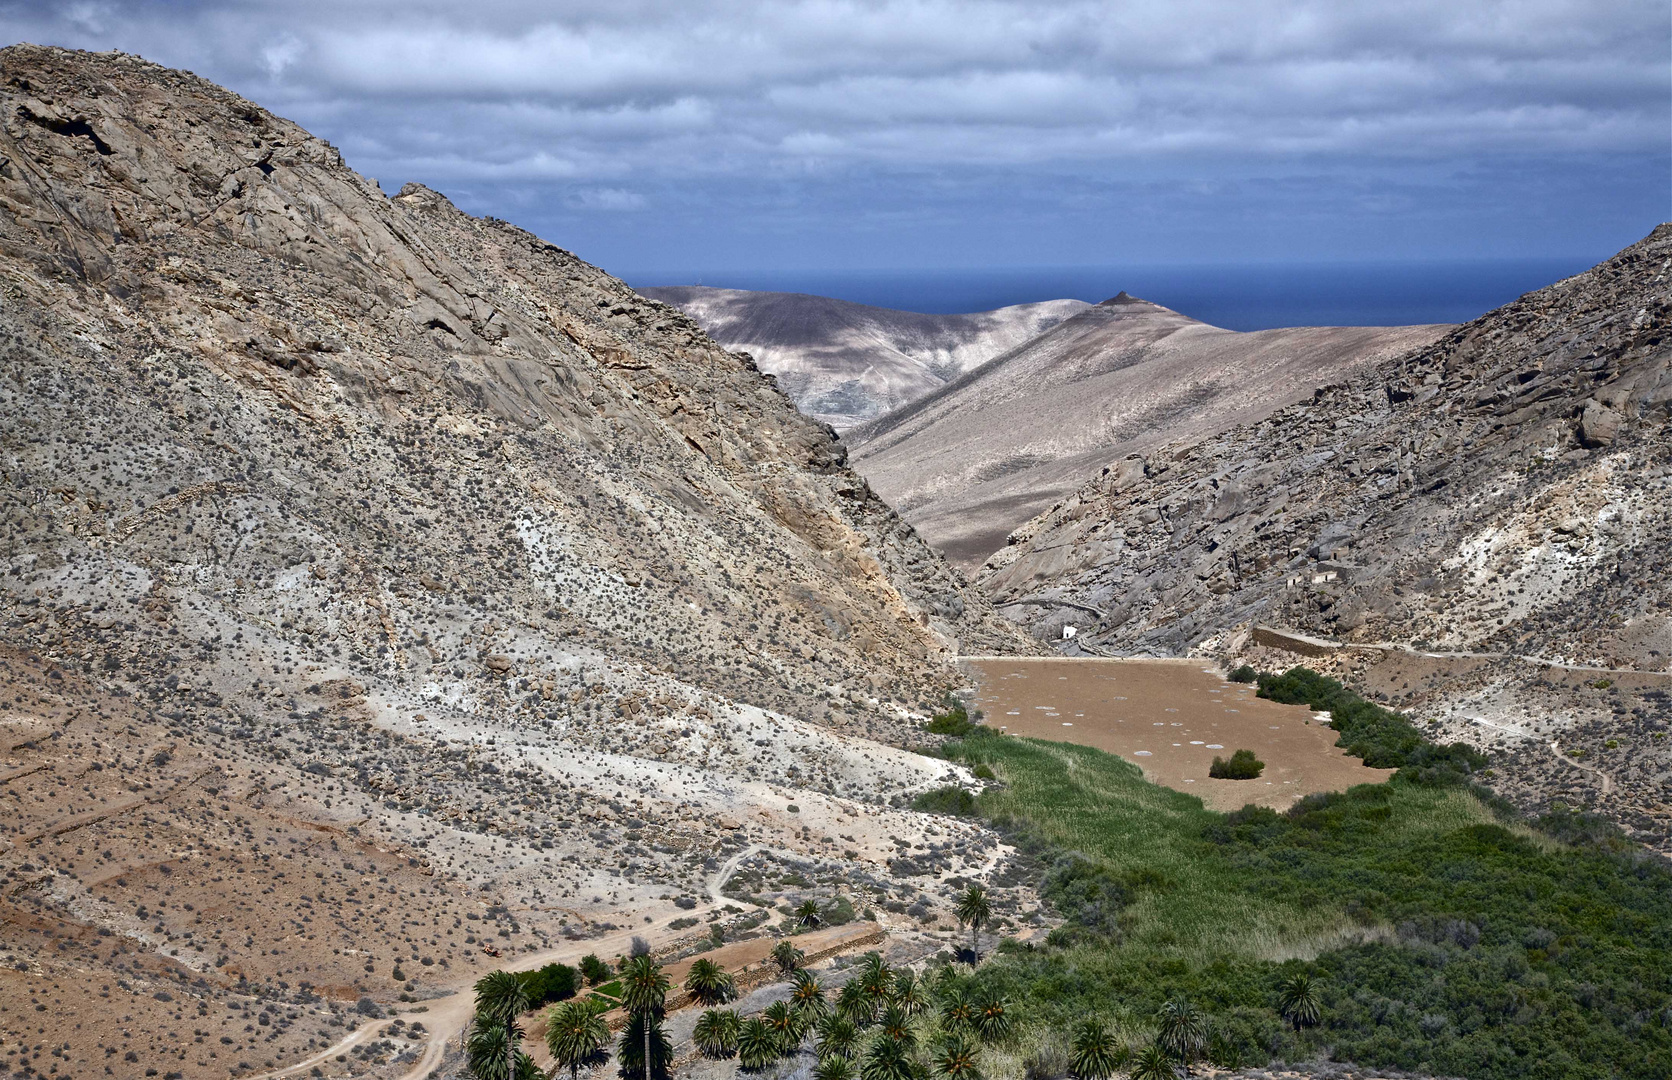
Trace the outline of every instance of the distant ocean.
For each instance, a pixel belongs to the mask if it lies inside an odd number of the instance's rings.
[[[1315,325],[1395,325],[1466,322],[1527,293],[1589,268],[1605,256],[1589,257],[1423,262],[1109,266],[1105,267],[863,272],[718,272],[702,275],[646,272],[625,277],[635,287],[700,284],[728,288],[809,293],[899,310],[935,313],[983,311],[1012,304],[1062,298],[1099,302],[1124,291],[1214,325],[1236,330]]]

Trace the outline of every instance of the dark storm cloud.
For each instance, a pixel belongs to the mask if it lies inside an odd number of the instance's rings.
[[[1190,2],[804,2],[328,2],[82,3],[0,4],[9,37],[96,48],[120,48],[212,77],[335,140],[363,172],[460,188],[486,206],[532,202],[545,217],[651,212],[682,201],[730,214],[732,183],[755,193],[776,179],[811,209],[871,190],[870,213],[911,215],[923,179],[961,170],[960,188],[997,200],[1010,184],[1096,201],[1097,180],[1270,185],[1299,175],[1348,189],[1419,183],[1424,171],[1573,170],[1577,161],[1643,164],[1666,152],[1668,139],[1667,13],[1662,0],[1647,2]]]

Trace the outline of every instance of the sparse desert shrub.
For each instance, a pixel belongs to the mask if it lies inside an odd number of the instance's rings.
[[[1258,760],[1253,751],[1246,749],[1237,749],[1228,761],[1216,755],[1209,769],[1209,777],[1221,779],[1244,780],[1257,778],[1263,773],[1264,763]]]

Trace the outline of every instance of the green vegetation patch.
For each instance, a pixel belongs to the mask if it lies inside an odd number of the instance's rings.
[[[1240,780],[1255,779],[1262,774],[1265,763],[1259,760],[1251,749],[1237,749],[1228,761],[1216,755],[1210,765],[1209,774],[1211,778]]]
[[[949,694],[944,698],[942,711],[934,715],[924,728],[927,733],[956,737],[966,736],[976,725],[971,719],[965,705],[955,697]]]
[[[570,966],[558,963],[552,963],[533,971],[515,972],[517,979],[522,983],[532,1008],[572,997],[582,986],[582,975]]]
[[[978,975],[982,983],[1015,1001],[1019,1019],[1065,1034],[1087,1017],[1101,1017],[1141,1042],[1157,1009],[1170,998],[1188,998],[1210,1016],[1209,1058],[1252,1065],[1327,1055],[1369,1066],[1472,1078],[1672,1077],[1672,872],[1588,816],[1563,812],[1552,823],[1520,823],[1458,781],[1480,756],[1408,741],[1396,713],[1363,709],[1319,680],[1262,678],[1262,687],[1317,707],[1346,706],[1342,734],[1375,755],[1398,754],[1392,781],[1307,798],[1285,813],[1250,806],[1228,816],[1204,809],[1199,799],[1146,782],[1137,767],[1102,751],[1063,743],[984,735],[949,744],[949,754],[989,762],[1007,782],[978,796],[978,809],[1047,867],[1041,891],[1067,922],[1041,947],[1009,946]],[[1307,974],[1319,1020],[1300,1025],[1280,1011],[1286,986]]]
[[[1486,758],[1464,742],[1441,747],[1426,740],[1418,729],[1401,714],[1369,702],[1337,681],[1302,666],[1281,674],[1259,673],[1257,695],[1280,703],[1301,704],[1331,713],[1331,726],[1341,734],[1336,744],[1371,767],[1408,770],[1407,778],[1430,784],[1460,783],[1486,766]]]
[[[923,812],[963,816],[972,816],[976,811],[976,799],[968,790],[953,785],[930,790],[915,797],[912,803],[913,809]]]

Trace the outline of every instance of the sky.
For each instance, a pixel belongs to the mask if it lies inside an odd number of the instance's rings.
[[[1169,0],[1163,2],[1048,0],[811,0],[807,2],[591,0],[177,0],[0,0],[0,37],[130,53],[209,77],[328,139],[389,191],[416,180],[446,193],[464,210],[506,218],[618,274],[674,280],[734,272],[759,274],[1282,262],[1603,258],[1672,216],[1672,13],[1664,0]]]

